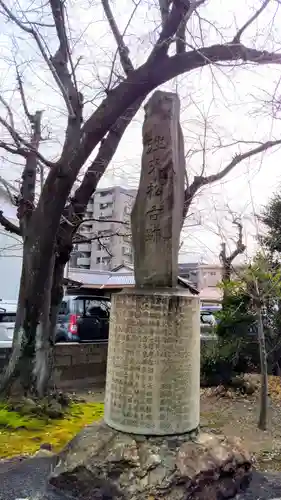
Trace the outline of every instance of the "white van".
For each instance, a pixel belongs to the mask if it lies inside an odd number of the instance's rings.
[[[15,325],[17,306],[17,301],[8,300],[0,299],[0,349],[4,347],[12,347],[13,338]]]

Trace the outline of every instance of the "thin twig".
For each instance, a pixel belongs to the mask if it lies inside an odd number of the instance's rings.
[[[218,181],[225,177],[229,173],[240,163],[245,160],[255,155],[281,144],[281,138],[280,140],[268,141],[244,153],[239,154],[235,155],[232,161],[224,168],[218,173],[207,176],[195,176],[193,181],[191,185],[185,190],[185,203],[184,212],[183,216],[186,217],[187,212],[194,197],[200,188],[204,186]]]
[[[8,220],[4,215],[2,210],[0,210],[0,223],[4,228],[7,231],[13,234],[15,234],[19,236],[21,236],[21,229],[17,226]]]
[[[21,96],[21,100],[23,105],[24,111],[29,121],[30,123],[31,121],[31,115],[28,109],[27,102],[25,96],[22,80],[18,70],[18,67],[16,66],[17,81],[18,81],[20,96]]]
[[[6,14],[9,19],[13,21],[16,25],[24,31],[32,36],[36,42],[39,49],[43,58],[48,66],[62,94],[69,114],[72,116],[73,112],[72,108],[67,92],[62,83],[52,62],[51,58],[49,58],[42,42],[39,35],[36,30],[32,27],[30,22],[28,26],[16,17],[13,13],[7,6],[3,0],[0,0],[0,5]]]
[[[238,31],[234,37],[232,43],[237,44],[235,43],[240,43],[241,39],[241,37],[244,32],[258,17],[265,9],[271,0],[265,0],[261,6],[251,17]]]
[[[134,70],[134,67],[131,60],[128,47],[124,44],[124,39],[120,32],[114,17],[108,0],[102,0],[103,8],[109,24],[117,45],[121,63],[123,69],[125,74],[127,75]]]

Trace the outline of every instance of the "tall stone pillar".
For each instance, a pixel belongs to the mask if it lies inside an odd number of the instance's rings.
[[[191,432],[199,427],[200,366],[199,298],[183,290],[159,290],[134,290],[114,295],[112,303],[106,385],[105,412],[105,422],[115,429],[131,433],[149,435],[170,435]]]
[[[117,294],[113,298],[110,327],[105,409],[105,422],[117,430],[138,434],[155,435],[181,434],[195,430],[199,424],[200,376],[200,341],[199,298],[177,288],[178,276],[178,256],[181,230],[183,221],[185,185],[185,161],[182,131],[180,125],[180,101],[176,94],[156,91],[149,100],[145,108],[145,118],[143,126],[143,150],[140,183],[131,217],[132,237],[134,252],[134,268],[136,288],[131,292]]]

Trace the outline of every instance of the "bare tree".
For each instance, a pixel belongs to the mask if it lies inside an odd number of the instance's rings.
[[[246,245],[243,242],[243,226],[241,221],[238,217],[233,217],[233,223],[237,228],[237,237],[235,241],[235,249],[227,256],[226,242],[224,240],[221,244],[221,251],[219,256],[222,266],[222,280],[225,285],[230,281],[233,270],[233,263],[236,258],[240,255],[244,253],[246,249]]]
[[[84,118],[85,104],[77,76],[77,65],[74,61],[67,19],[66,3],[60,0],[49,0],[44,7],[47,11],[48,23],[41,19],[34,21],[34,11],[16,11],[0,0],[0,11],[2,16],[34,44],[51,76],[63,100],[67,114],[67,122],[62,149],[57,160],[49,159],[42,152],[41,110],[31,111],[24,92],[24,84],[19,67],[15,66],[17,89],[30,130],[29,137],[19,132],[11,109],[2,96],[1,101],[4,112],[0,120],[8,138],[0,140],[0,146],[7,154],[20,156],[24,163],[21,192],[18,201],[18,212],[20,223],[20,232],[24,241],[24,262],[22,274],[13,353],[2,382],[2,390],[8,390],[15,377],[28,380],[28,388],[42,397],[48,390],[50,381],[54,332],[58,308],[62,297],[62,280],[64,267],[69,258],[72,247],[73,237],[83,218],[89,199],[113,157],[128,126],[149,93],[160,85],[181,74],[215,64],[233,63],[260,65],[281,63],[281,54],[245,46],[241,41],[245,31],[266,8],[269,1],[262,2],[262,6],[237,32],[230,35],[228,41],[198,47],[195,37],[193,45],[185,41],[190,18],[197,15],[204,1],[175,0],[168,2],[159,2],[162,21],[156,31],[157,39],[143,63],[136,68],[108,1],[100,1],[117,47],[117,52],[121,67],[117,72],[114,63],[108,84],[104,90],[104,98],[88,117]],[[204,171],[189,184],[188,179],[185,194],[186,199],[183,221],[195,195],[203,186],[220,180],[242,161],[255,155],[281,144],[281,139],[266,142],[235,156],[232,161],[216,174],[207,175]],[[36,174],[42,164],[47,172],[45,180],[41,176],[42,190],[36,205],[35,192]],[[78,189],[71,195],[77,176],[85,165],[86,172]],[[56,41],[48,44],[47,30],[55,31],[57,50],[51,53]],[[91,155],[99,145],[96,156],[93,160]]]
[[[267,355],[265,337],[262,316],[262,299],[257,279],[255,279],[254,284],[254,291],[253,300],[256,313],[257,323],[258,337],[260,358],[261,380],[260,408],[258,427],[262,430],[266,430],[267,426],[268,416],[268,374]]]
[[[269,404],[268,393],[268,370],[266,342],[264,324],[264,309],[268,300],[280,296],[280,271],[271,269],[270,264],[264,255],[260,253],[242,276],[242,284],[244,283],[244,290],[249,295],[255,315],[256,319],[258,337],[260,364],[261,383],[260,402],[260,406],[258,426],[261,430],[266,430],[268,423],[268,408]]]

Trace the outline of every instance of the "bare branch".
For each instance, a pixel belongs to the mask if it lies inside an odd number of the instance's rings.
[[[150,92],[158,86],[183,73],[218,62],[235,61],[240,59],[257,64],[274,63],[281,64],[281,54],[267,52],[249,48],[241,44],[217,44],[170,57],[166,56],[160,59],[151,58],[137,69],[130,73],[128,77],[111,91],[85,123],[81,130],[81,139],[78,149],[75,142],[65,164],[59,163],[49,171],[37,209],[37,219],[43,209],[45,214],[54,213],[47,205],[48,196],[43,196],[52,190],[55,198],[58,216],[53,222],[52,227],[56,232],[59,228],[60,220],[71,187],[75,181],[80,170],[94,149],[104,138],[113,125],[125,113],[127,109],[140,99],[144,99]],[[64,181],[67,175],[67,182]]]
[[[203,183],[201,185],[212,183],[222,179],[226,175],[238,164],[245,160],[255,155],[281,144],[281,138],[280,140],[268,141],[253,149],[247,152],[236,155],[233,159],[221,172],[202,178]]]
[[[25,149],[20,147],[16,147],[12,145],[10,145],[2,141],[0,141],[0,148],[1,148],[12,154],[19,155],[25,158],[27,157],[29,153],[28,150]]]
[[[173,37],[176,33],[181,23],[187,14],[190,8],[190,0],[174,0],[172,3],[172,9],[163,25],[162,30],[159,36],[158,40],[153,48],[151,53],[148,59],[146,64],[167,55],[168,49]]]
[[[83,223],[90,222],[100,222],[104,223],[105,221],[105,219],[95,218],[87,218],[87,219],[80,221],[76,223],[76,228],[78,229]],[[130,226],[129,225],[128,223],[121,220],[110,219],[106,219],[106,222],[111,223],[121,224],[126,226]],[[69,221],[69,224],[74,225],[71,221]]]
[[[58,76],[63,86],[66,90],[70,101],[70,105],[72,106],[71,98],[77,93],[77,89],[74,85],[70,74],[67,65],[68,61],[71,63],[70,53],[68,40],[66,32],[65,24],[64,7],[64,3],[60,0],[50,0],[50,4],[56,28],[57,35],[59,40],[59,46],[55,54],[51,59],[54,66],[56,70]],[[71,115],[75,116],[75,112],[73,109]],[[75,78],[75,74],[73,74],[73,78]]]
[[[206,0],[199,0],[192,3],[190,1],[190,6],[187,12],[178,29],[176,36],[176,54],[180,54],[186,51],[186,27],[188,22],[192,15]]]
[[[10,199],[10,202],[14,205],[16,205],[16,197],[19,193],[19,191],[9,182],[1,176],[0,177],[0,182],[4,187]]]
[[[36,111],[35,114],[29,116],[29,118],[31,129],[31,141],[30,139],[31,149],[26,159],[25,166],[22,173],[22,182],[20,192],[18,199],[18,216],[20,223],[21,233],[25,239],[27,236],[27,230],[30,219],[34,209],[36,180],[38,159],[37,152],[40,144],[41,136],[41,125],[42,111]]]
[[[153,89],[179,75],[214,63],[228,61],[236,61],[240,59],[257,64],[281,64],[281,53],[271,53],[249,48],[241,44],[220,44],[202,48],[199,50],[194,50],[170,57],[165,57],[157,65],[151,56],[143,65],[131,73],[125,81],[120,83],[103,101],[101,104],[85,123],[82,129],[82,142],[79,154],[79,163],[84,163],[93,149],[104,136],[112,125],[129,106],[141,96],[144,98]],[[77,161],[75,157],[76,166]]]
[[[265,9],[270,2],[270,0],[265,0],[262,4],[261,6],[251,17],[238,31],[233,39],[233,42],[231,43],[237,44],[235,43],[240,43],[241,37],[244,32],[259,16]]]
[[[231,252],[229,256],[227,256],[226,249],[226,243],[222,241],[221,247],[221,251],[219,257],[222,264],[223,270],[222,274],[223,274],[222,278],[224,283],[228,282],[231,278],[231,274],[233,269],[232,264],[236,257],[244,253],[246,249],[246,247],[243,242],[243,226],[241,221],[237,217],[233,217],[233,224],[237,226],[238,230],[237,238],[236,243],[236,248]],[[223,293],[226,294],[226,289]]]
[[[32,143],[30,143],[24,139],[14,130],[10,127],[4,119],[0,117],[0,123],[7,128],[13,139],[13,135],[15,135],[16,139],[25,146],[26,150],[22,147],[17,147],[8,144],[3,141],[0,141],[0,147],[13,154],[18,154],[26,158],[29,156],[30,152],[35,153],[40,161],[47,166],[51,168],[56,164],[48,160],[38,151],[33,149]]]
[[[17,136],[14,133],[15,129],[13,115],[10,107],[3,97],[0,94],[0,100],[6,109],[9,117],[10,125],[10,130],[8,129],[12,137],[17,145],[19,145],[19,141]],[[7,127],[5,124],[4,127],[5,125],[7,129]]]
[[[241,154],[237,154],[229,164],[219,172],[215,174],[207,176],[195,176],[193,181],[189,188],[185,189],[185,200],[184,219],[186,216],[187,212],[194,197],[197,192],[202,186],[210,184],[218,181],[225,177],[229,173],[233,170],[235,166],[242,162],[242,161],[271,148],[277,146],[281,144],[281,138],[280,140],[268,141],[251,150]]]
[[[113,157],[121,140],[125,131],[141,105],[144,99],[142,98],[137,101],[132,106],[127,109],[125,114],[119,118],[115,124],[110,129],[107,136],[101,142],[99,150],[94,160],[88,169],[81,184],[75,193],[68,208],[76,217],[83,217],[88,201],[95,190],[99,181]]]
[[[62,163],[71,150],[78,147],[80,143],[80,132],[82,120],[83,102],[83,96],[78,92],[77,85],[75,78],[75,71],[70,54],[68,40],[65,27],[64,8],[64,3],[60,0],[50,0],[50,3],[59,41],[59,46],[57,51],[51,60],[57,75],[67,95],[71,109],[69,112],[68,122],[63,149],[59,162]],[[72,69],[72,73],[71,75],[68,69],[68,63],[69,61]]]
[[[36,42],[42,56],[49,68],[61,92],[67,107],[69,114],[72,115],[73,113],[72,107],[66,90],[59,77],[52,61],[48,56],[43,44],[37,31],[33,29],[30,23],[27,25],[17,18],[13,13],[7,6],[3,0],[0,0],[0,5],[6,14],[9,20],[11,20],[21,29],[32,36]]]
[[[159,0],[159,5],[161,17],[162,29],[167,21],[169,15],[171,0]]]
[[[115,20],[108,0],[102,0],[103,8],[112,31],[114,37],[117,44],[120,59],[124,73],[127,75],[134,69],[132,62],[129,55],[129,49],[125,44],[122,36]]]
[[[109,234],[100,235],[95,235],[91,237],[84,237],[86,236],[79,234],[81,233],[76,233],[73,238],[73,243],[76,244],[91,243],[92,241],[96,241],[97,239],[110,238],[113,236],[127,237],[130,236],[130,233],[120,233],[119,231],[115,231]]]
[[[69,204],[65,209],[61,220],[57,238],[60,250],[66,256],[71,250],[73,238],[78,227],[77,224],[81,222],[85,213],[88,202],[91,196],[94,192],[100,179],[113,157],[127,127],[143,102],[144,98],[140,98],[130,107],[125,112],[110,129],[106,137],[101,142],[100,147],[96,156],[86,173],[81,184],[75,193]]]
[[[97,235],[97,240],[98,242],[101,246],[107,253],[110,257],[113,257],[113,255],[109,250],[109,249],[106,244],[102,242],[100,237],[98,236]]]
[[[22,103],[23,105],[24,111],[29,121],[30,123],[31,121],[31,115],[28,109],[28,108],[25,96],[22,80],[18,70],[18,68],[16,65],[17,82],[18,80],[19,90],[20,94]]]
[[[19,236],[21,236],[21,229],[17,226],[11,222],[3,215],[3,211],[1,209],[0,211],[0,223],[4,228],[7,231],[13,234],[15,234]]]
[[[15,129],[13,126],[8,123],[5,119],[0,116],[0,122],[7,130],[10,134],[12,138],[16,144],[18,146],[20,143],[25,144],[25,141]]]

